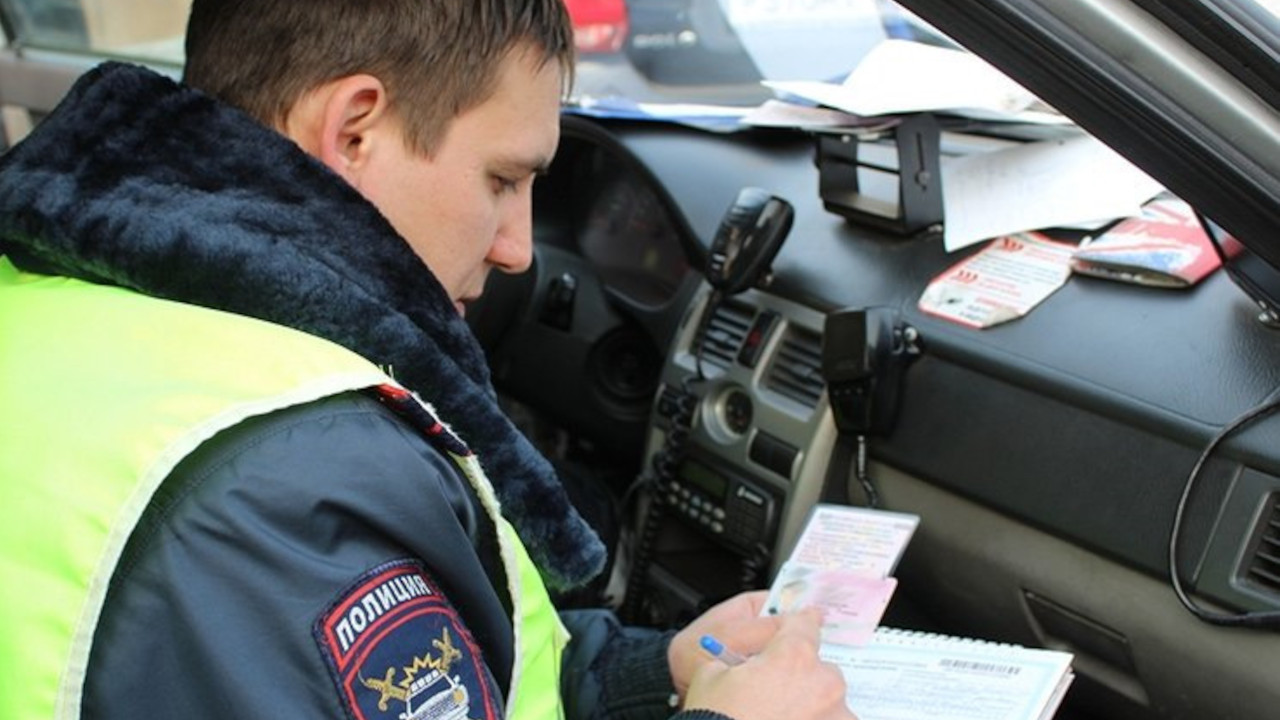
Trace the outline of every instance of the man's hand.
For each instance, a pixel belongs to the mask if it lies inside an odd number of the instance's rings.
[[[713,659],[701,648],[700,640],[703,635],[709,634],[726,643],[739,653],[750,655],[759,652],[777,632],[781,624],[781,618],[772,616],[759,617],[768,594],[765,590],[740,594],[720,603],[708,610],[674,636],[668,651],[669,663],[674,684],[682,699],[695,673]]]
[[[709,610],[675,636],[668,651],[673,679],[684,700],[684,707],[713,710],[738,720],[789,718],[793,720],[857,720],[845,705],[845,680],[836,668],[819,660],[818,651],[821,612],[810,609],[782,617],[759,617],[759,613],[768,593],[756,592],[737,595]],[[705,633],[711,635],[748,660],[732,667],[710,657],[698,642]]]

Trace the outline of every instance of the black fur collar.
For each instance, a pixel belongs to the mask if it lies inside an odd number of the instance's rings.
[[[109,62],[87,74],[33,134],[0,159],[0,249],[29,269],[129,287],[148,294],[256,317],[330,339],[393,371],[397,379],[432,403],[482,461],[505,510],[552,589],[567,589],[586,582],[604,567],[604,547],[570,504],[549,463],[509,421],[496,404],[481,348],[437,281],[378,211],[352,188],[287,139],[241,113],[165,77],[136,66]]]

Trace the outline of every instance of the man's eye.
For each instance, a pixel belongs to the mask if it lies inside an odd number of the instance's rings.
[[[493,179],[495,191],[503,193],[515,192],[518,188],[519,184],[519,180],[495,175]]]

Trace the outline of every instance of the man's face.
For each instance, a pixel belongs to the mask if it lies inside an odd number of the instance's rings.
[[[534,54],[516,50],[502,62],[496,90],[489,99],[456,117],[429,158],[413,152],[406,144],[398,153],[382,154],[378,171],[364,175],[359,189],[383,213],[443,285],[461,314],[465,303],[480,297],[490,268],[515,274],[529,268],[532,257],[532,184],[536,174],[549,165],[558,143],[562,75],[556,61],[536,64]]]

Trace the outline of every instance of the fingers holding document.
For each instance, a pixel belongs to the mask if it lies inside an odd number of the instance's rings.
[[[846,685],[842,674],[836,667],[821,660],[818,655],[821,612],[814,608],[783,616],[778,630],[759,653],[739,657],[728,639],[720,662],[706,663],[697,671],[686,695],[684,708],[712,710],[739,720],[772,720],[778,718],[793,720],[857,720],[846,705]]]

